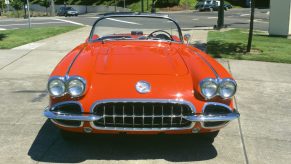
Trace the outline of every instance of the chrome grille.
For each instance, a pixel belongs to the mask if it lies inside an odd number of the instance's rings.
[[[182,117],[193,114],[191,108],[186,104],[154,102],[108,102],[106,103],[101,103],[96,105],[93,109],[94,114],[102,117],[102,119],[93,122],[94,126],[103,128],[107,127],[112,128],[183,128],[191,126],[192,122],[186,120]]]

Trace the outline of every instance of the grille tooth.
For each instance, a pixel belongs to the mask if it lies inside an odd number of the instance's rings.
[[[162,115],[161,124],[163,128],[164,122],[163,123],[164,116],[164,111],[163,113],[164,109],[163,104],[161,110],[162,111]]]
[[[142,127],[144,127],[144,113],[145,107],[143,106],[142,110],[143,108],[142,112],[143,110],[142,119]]]
[[[183,108],[184,107],[180,106],[181,111],[180,114],[182,116],[183,114]],[[183,118],[181,117],[180,117],[180,126],[182,123]]]
[[[104,126],[106,126],[106,116],[105,115],[106,109],[104,104],[103,109],[103,118]]]
[[[173,123],[173,113],[174,115],[173,110],[173,104],[171,107],[171,120],[170,124],[172,127]]]
[[[115,105],[113,105],[113,123],[115,127]]]
[[[135,127],[135,115],[133,114],[135,114],[134,110],[135,112],[135,107],[136,106],[132,105],[132,113],[133,123],[133,127]]]
[[[173,128],[171,127],[178,128],[189,127],[191,124],[191,122],[184,119],[183,117],[192,112],[191,108],[187,105],[183,104],[169,103],[164,103],[156,102],[158,103],[144,102],[110,102],[106,103],[98,104],[94,107],[93,112],[95,115],[102,116],[102,119],[93,122],[95,126],[99,127],[126,128]]]
[[[125,114],[124,116],[125,110],[124,105],[122,105],[123,113],[122,117],[123,119],[123,128],[125,124]]]

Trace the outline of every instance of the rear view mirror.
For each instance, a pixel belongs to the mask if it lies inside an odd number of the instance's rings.
[[[189,44],[191,36],[190,34],[185,34],[184,36],[184,40],[187,42],[187,46]]]

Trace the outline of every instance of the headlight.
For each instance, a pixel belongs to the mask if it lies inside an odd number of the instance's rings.
[[[68,88],[68,93],[73,97],[78,97],[82,96],[85,90],[85,87],[86,83],[84,79],[80,77],[70,77],[70,79],[69,79],[67,84]]]
[[[219,87],[219,94],[222,98],[227,99],[233,97],[236,91],[236,86],[237,86],[235,81],[231,79],[223,79],[220,84]]]
[[[214,97],[215,95],[216,97],[218,87],[216,79],[206,78],[208,79],[204,79],[200,84],[200,89],[202,94],[206,99],[210,99]]]
[[[65,84],[62,78],[60,77],[54,77],[50,79],[48,83],[48,90],[50,95],[56,97],[58,97],[63,96],[66,90]]]

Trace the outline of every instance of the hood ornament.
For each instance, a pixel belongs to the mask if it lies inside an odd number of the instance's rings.
[[[151,91],[151,87],[150,83],[149,83],[145,81],[138,81],[136,84],[136,88],[137,92],[144,94],[145,93],[149,93]]]

